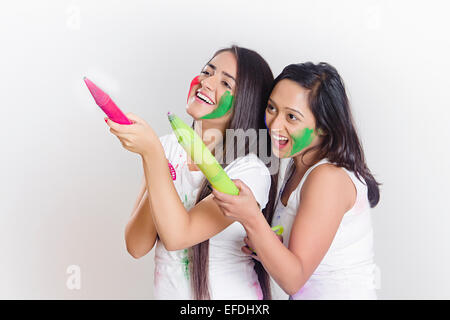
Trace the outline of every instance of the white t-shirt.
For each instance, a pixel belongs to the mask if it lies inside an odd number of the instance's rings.
[[[295,300],[318,299],[376,299],[376,284],[378,273],[378,269],[374,262],[373,235],[370,206],[367,195],[367,186],[358,179],[353,172],[341,168],[348,174],[355,186],[357,193],[356,201],[353,207],[345,213],[330,247],[326,254],[311,276],[300,290],[290,298]],[[319,165],[329,163],[328,159],[323,159],[308,169],[295,190],[291,194],[285,207],[281,201],[281,194],[289,176],[287,173],[277,201],[271,226],[280,225],[284,227],[283,244],[288,248],[292,225],[295,219],[300,202],[301,189],[309,174]],[[291,166],[287,169],[288,173],[293,165],[291,161]]]
[[[240,250],[246,244],[242,241],[246,235],[245,228],[238,222],[234,222],[221,232],[211,238],[209,242],[209,283],[211,299],[262,299],[262,293],[252,258]],[[193,299],[190,282],[188,250],[167,251],[162,242],[157,240],[155,252],[154,299]],[[186,209],[190,210],[195,204],[197,194],[204,177],[202,171],[190,171],[187,164],[187,154],[179,144],[174,134],[170,134],[159,138],[164,148],[166,157],[173,168],[172,177],[176,190]],[[253,153],[235,160],[224,169],[231,179],[240,179],[250,188],[262,209],[267,205],[271,182],[269,171],[262,161]]]

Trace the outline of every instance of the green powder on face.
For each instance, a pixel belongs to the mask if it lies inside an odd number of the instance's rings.
[[[292,135],[291,134],[291,138],[293,141],[293,146],[291,152],[288,157],[290,157],[299,152],[310,145],[313,140],[314,136],[314,129],[304,128],[298,134]]]
[[[214,119],[219,118],[225,115],[232,107],[233,101],[233,97],[230,92],[231,91],[226,91],[219,101],[219,104],[217,108],[210,113],[200,118],[203,119]]]
[[[185,256],[182,261],[182,262],[184,266],[184,274],[186,279],[189,280],[189,264],[188,249],[184,249],[184,252]]]

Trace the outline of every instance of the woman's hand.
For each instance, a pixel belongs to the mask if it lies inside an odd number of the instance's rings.
[[[105,118],[106,123],[110,128],[110,132],[117,136],[124,148],[132,152],[137,153],[143,156],[147,154],[151,154],[155,147],[159,142],[159,138],[151,127],[141,118],[131,113],[125,115],[134,123],[130,125],[123,125],[116,123],[110,119]]]
[[[245,237],[244,240],[245,246],[241,247],[241,251],[249,255],[256,260],[261,262],[259,258],[253,248],[255,247],[250,239],[251,238]],[[283,243],[283,239],[282,235],[276,235],[279,240]]]
[[[240,222],[245,226],[253,221],[259,217],[263,217],[259,206],[252,192],[245,183],[238,179],[233,181],[239,190],[239,195],[236,196],[223,193],[215,189],[213,189],[214,200],[221,209],[224,215],[232,218]]]
[[[226,194],[213,189],[214,200],[221,209],[224,215],[232,218],[242,223],[244,227],[248,226],[260,219],[264,219],[264,223],[267,223],[252,192],[245,183],[238,179],[233,181],[239,190],[239,195],[235,196]],[[249,255],[256,260],[261,261],[254,250],[255,247],[252,241],[249,237],[245,237],[244,241],[246,245],[241,248],[241,251]],[[283,242],[283,236],[274,234],[281,242]]]
[[[253,251],[254,246],[251,241],[247,236],[246,238],[245,236],[244,241],[246,245],[241,248],[241,251],[249,255],[253,258],[258,261],[260,261],[259,258],[255,252],[256,251]]]

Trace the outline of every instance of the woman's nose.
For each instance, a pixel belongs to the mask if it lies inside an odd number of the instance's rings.
[[[283,128],[283,120],[281,116],[280,118],[280,114],[276,114],[272,119],[267,119],[267,125],[269,130],[272,131],[278,132],[282,130],[280,129]]]
[[[216,79],[215,75],[212,75],[202,80],[201,83],[202,87],[210,91],[214,91],[216,87]]]

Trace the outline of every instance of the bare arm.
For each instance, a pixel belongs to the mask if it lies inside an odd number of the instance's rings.
[[[345,212],[351,208],[356,198],[356,189],[348,176],[342,169],[326,165],[321,165],[311,173],[302,189],[302,201],[293,224],[288,249],[283,245],[274,235],[264,218],[255,219],[254,222],[245,226],[249,238],[255,251],[267,271],[286,293],[293,295],[304,285],[324,257],[332,242]]]
[[[156,228],[158,234],[166,249],[172,251],[187,248],[204,241],[223,230],[235,221],[223,215],[220,208],[213,200],[212,194],[201,201],[193,208],[188,212],[184,207],[179,197],[171,178],[166,159],[161,145],[150,155],[143,156],[143,162],[144,170],[147,186],[153,186],[149,191],[149,197],[152,208],[152,215]]]
[[[131,216],[125,230],[125,239],[128,252],[135,258],[139,258],[147,254],[153,247],[155,243],[157,234],[155,226],[153,222],[152,213],[149,200],[146,181],[144,176],[140,191],[133,208]]]

